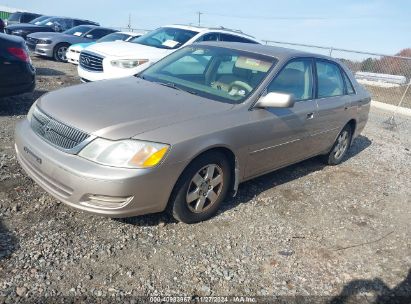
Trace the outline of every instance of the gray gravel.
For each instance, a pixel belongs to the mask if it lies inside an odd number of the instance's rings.
[[[318,301],[357,299],[383,302],[377,296],[401,295],[411,297],[411,120],[397,116],[398,127],[394,129],[383,123],[390,114],[373,110],[363,135],[356,140],[346,161],[338,167],[326,167],[317,159],[312,159],[241,185],[238,196],[226,202],[222,211],[214,219],[194,225],[175,223],[165,213],[118,220],[99,217],[76,211],[60,203],[46,193],[27,177],[18,164],[13,149],[13,131],[15,123],[23,118],[34,99],[47,91],[78,83],[75,66],[33,58],[40,74],[36,93],[0,100],[0,303],[39,301],[43,297],[54,299],[65,296],[68,300],[84,296],[118,302],[144,295],[226,296],[230,295],[277,296],[323,296]]]

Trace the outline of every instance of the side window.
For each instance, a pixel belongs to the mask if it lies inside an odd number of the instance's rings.
[[[331,62],[325,61],[317,61],[316,64],[317,71],[318,89],[318,97],[321,98],[328,97],[339,96],[344,94],[344,82],[341,73],[340,69],[337,64]]]
[[[21,23],[26,23],[30,22],[33,18],[34,17],[30,14],[26,13],[27,14],[22,14],[21,18],[20,22],[21,20]]]
[[[308,58],[302,59],[295,59],[290,62],[283,68],[272,82],[268,87],[268,92],[274,92],[290,94],[294,95],[295,100],[298,101],[313,99],[313,71],[312,60]]]
[[[205,34],[197,40],[197,42],[210,41],[219,41],[219,33],[208,33],[206,34]]]
[[[350,94],[355,94],[355,90],[354,89],[351,81],[345,72],[343,72],[343,75],[345,82],[347,90],[347,93]]]

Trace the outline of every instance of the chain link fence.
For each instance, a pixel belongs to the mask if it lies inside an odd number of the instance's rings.
[[[340,60],[346,64],[353,72],[358,82],[362,84],[371,94],[373,100],[402,107],[411,108],[411,57],[395,56],[357,51],[312,45],[293,43],[264,40],[265,44],[287,47],[291,47],[295,49],[327,55]]]

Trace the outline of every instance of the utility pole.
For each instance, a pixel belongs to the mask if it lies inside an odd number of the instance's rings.
[[[131,14],[129,14],[128,27],[130,30],[131,28]]]
[[[198,26],[201,26],[201,15],[204,13],[200,12],[197,12],[198,16]]]

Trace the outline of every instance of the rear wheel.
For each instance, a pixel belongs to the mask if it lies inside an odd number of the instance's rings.
[[[214,215],[227,194],[230,182],[231,175],[230,165],[223,153],[213,152],[197,158],[183,173],[176,185],[170,203],[170,210],[173,217],[177,220],[186,223],[194,223],[206,220]]]
[[[66,53],[69,47],[69,44],[63,43],[59,44],[54,48],[53,56],[56,61],[63,62],[67,62],[67,58]]]
[[[341,163],[349,148],[351,143],[352,137],[352,129],[350,125],[346,125],[340,133],[337,138],[330,152],[325,157],[325,162],[329,165],[337,165]]]

